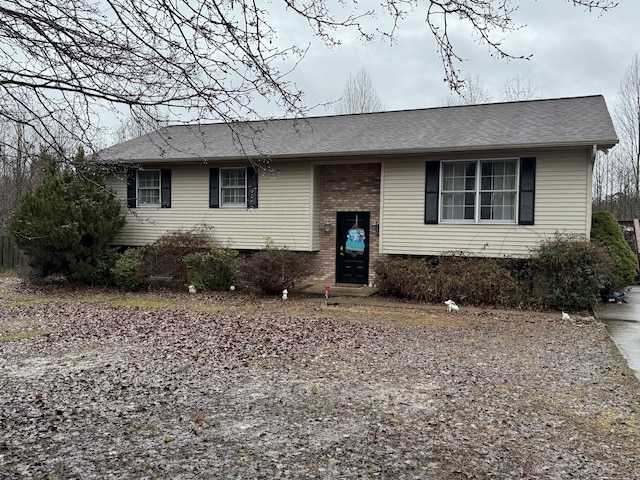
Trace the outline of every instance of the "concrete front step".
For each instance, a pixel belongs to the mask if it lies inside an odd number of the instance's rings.
[[[325,290],[327,285],[329,285],[329,298],[336,297],[369,297],[376,294],[379,290],[377,288],[364,285],[342,284],[332,284],[316,282],[301,290],[301,294],[313,297],[325,297]]]

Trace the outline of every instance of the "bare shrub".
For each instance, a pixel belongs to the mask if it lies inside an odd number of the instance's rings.
[[[514,273],[514,263],[508,260],[484,257],[471,257],[460,254],[439,257],[439,261],[433,269],[433,276],[438,284],[437,290],[439,299],[445,299],[450,298],[461,303],[475,305],[487,305],[503,307],[521,307],[529,303],[528,286],[519,282]]]
[[[423,301],[430,302],[434,301],[435,295],[433,288],[432,268],[428,264],[426,258],[410,257],[384,257],[377,261],[374,268],[376,275],[376,282],[380,292],[386,295],[418,301]]]
[[[457,253],[435,257],[389,257],[379,260],[375,266],[376,277],[379,288],[384,294],[416,301],[435,303],[449,299],[469,305],[489,305],[507,307],[521,307],[529,302],[529,290],[527,282],[521,282],[516,274],[516,263],[507,260],[481,257],[472,257]]]
[[[184,258],[189,254],[200,252],[203,253],[209,251],[213,245],[211,237],[205,232],[201,230],[194,230],[188,231],[178,230],[167,234],[161,237],[155,242],[144,247],[142,251],[142,257],[140,267],[140,276],[151,285],[180,289],[188,283],[188,273]]]
[[[598,302],[601,290],[607,285],[614,262],[606,247],[581,239],[577,239],[567,236],[557,235],[552,239],[542,243],[533,253],[533,268],[536,291],[544,305],[549,307],[566,309],[587,308]]]
[[[240,268],[239,275],[241,280],[251,289],[264,294],[279,294],[285,289],[291,292],[302,286],[302,281],[312,273],[307,256],[299,252],[291,251],[287,247],[276,248],[271,241],[267,241],[265,248],[254,253],[245,259]]]

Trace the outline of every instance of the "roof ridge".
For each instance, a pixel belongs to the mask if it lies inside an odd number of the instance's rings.
[[[604,98],[603,94],[586,95],[567,97],[554,97],[535,99],[518,100],[456,105],[445,105],[429,107],[389,110],[374,112],[367,112],[310,116],[292,117],[268,117],[250,120],[225,121],[200,123],[179,123],[168,125],[162,128],[173,127],[204,127],[216,125],[233,125],[254,124],[268,122],[302,121],[324,119],[352,117],[359,117],[379,115],[392,114],[433,111],[445,109],[450,109],[480,107],[519,104],[576,100],[591,98]]]

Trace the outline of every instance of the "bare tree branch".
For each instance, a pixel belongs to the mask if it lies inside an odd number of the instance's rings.
[[[395,39],[396,30],[404,18],[415,9],[426,7],[426,22],[436,41],[443,64],[445,80],[455,92],[464,84],[457,67],[462,60],[451,40],[449,27],[454,21],[472,25],[474,35],[495,55],[505,58],[528,58],[528,54],[513,54],[502,45],[500,35],[521,28],[511,19],[515,8],[510,0],[387,0],[375,7],[362,7],[357,0],[342,0],[335,4],[326,0],[284,0],[275,4],[258,0],[0,0],[0,120],[31,126],[37,132],[47,132],[53,122],[65,134],[88,146],[95,136],[96,120],[107,109],[135,108],[151,114],[158,109],[164,116],[186,122],[218,120],[229,122],[260,117],[254,109],[256,97],[263,97],[276,104],[284,114],[298,116],[303,114],[302,92],[287,80],[287,75],[305,55],[305,45],[282,45],[274,28],[276,16],[289,22],[303,21],[309,26],[309,37],[318,37],[330,46],[339,45],[343,30],[354,30],[366,41],[380,38]],[[612,0],[566,0],[590,10],[607,11],[616,5]],[[51,141],[51,135],[44,135],[42,140]]]
[[[488,103],[491,101],[491,93],[485,88],[484,88],[478,75],[467,76],[467,77],[458,90],[449,95],[445,101],[445,104],[449,106],[456,105],[470,105]]]
[[[456,66],[464,60],[458,55],[449,35],[449,24],[452,19],[469,24],[481,44],[486,44],[492,56],[505,59],[527,59],[531,58],[531,53],[521,54],[513,53],[503,47],[500,38],[495,36],[496,30],[501,34],[517,30],[524,27],[515,23],[512,17],[518,7],[513,5],[512,0],[429,0],[426,21],[437,43],[439,55],[442,61],[445,74],[445,81],[454,92],[458,92],[463,88],[464,80]],[[596,10],[604,12],[616,7],[618,2],[611,0],[566,0],[577,6],[586,7],[589,11]]]

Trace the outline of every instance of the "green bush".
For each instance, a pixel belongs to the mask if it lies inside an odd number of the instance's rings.
[[[471,257],[459,254],[453,254],[437,257],[422,258],[416,257],[387,257],[379,260],[375,265],[376,281],[380,291],[384,294],[421,302],[438,303],[448,299],[467,305],[490,305],[508,307],[519,307],[529,303],[528,285],[518,281],[513,272],[515,263],[497,259],[481,257]]]
[[[619,225],[614,216],[609,211],[597,211],[592,216],[591,241],[607,248],[614,261],[613,267],[606,282],[605,289],[609,291],[619,290],[632,284],[637,274],[637,258],[629,245],[625,240]]]
[[[228,248],[214,247],[206,252],[196,252],[188,254],[183,258],[189,272],[189,282],[199,290],[210,291],[224,291],[234,284],[238,262],[238,252]]]
[[[208,252],[212,247],[212,239],[205,231],[199,229],[188,231],[179,230],[169,233],[161,237],[153,243],[143,247],[141,256],[140,275],[146,284],[178,289],[183,289],[188,282],[188,271],[184,259],[188,254]]]
[[[543,242],[533,251],[532,260],[535,290],[541,301],[547,307],[563,309],[572,309],[589,308],[598,301],[601,291],[608,279],[613,265],[613,261],[606,248],[592,242],[574,239],[566,236],[556,235],[553,239]]]
[[[115,264],[111,271],[114,283],[119,288],[124,291],[136,291],[140,289],[144,283],[144,281],[140,274],[140,269],[142,261],[142,249],[138,248],[128,248],[121,254],[115,262]]]
[[[104,186],[102,175],[87,165],[81,148],[76,156],[76,168],[63,168],[51,158],[47,172],[42,184],[24,196],[11,221],[11,230],[19,247],[28,257],[35,276],[42,278],[52,275],[62,275],[73,283],[107,283],[114,262],[117,256],[110,244],[125,222],[120,203]]]
[[[307,257],[301,253],[291,251],[287,248],[276,248],[271,241],[268,241],[264,249],[256,252],[244,260],[240,267],[240,278],[249,288],[265,294],[279,294],[286,288],[290,293],[299,287],[302,280],[311,274]]]

